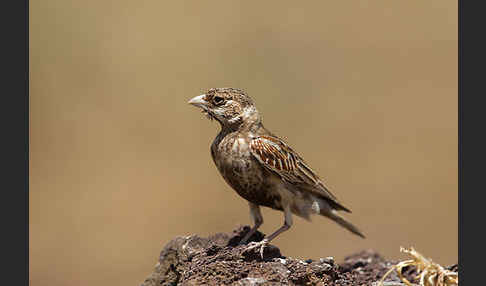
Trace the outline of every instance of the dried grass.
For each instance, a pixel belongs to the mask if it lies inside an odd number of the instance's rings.
[[[409,286],[417,285],[418,284],[413,284],[404,277],[402,273],[402,268],[409,266],[413,266],[417,268],[417,275],[415,278],[418,282],[420,286],[458,286],[458,273],[446,269],[431,260],[426,258],[421,254],[412,248],[408,249],[401,247],[400,251],[410,255],[412,259],[400,262],[389,270],[380,281],[378,285],[383,286],[383,282],[386,277],[395,270],[402,282]]]

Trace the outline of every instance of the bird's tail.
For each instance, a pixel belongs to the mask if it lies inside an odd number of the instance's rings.
[[[320,211],[320,214],[327,217],[331,219],[337,223],[351,232],[363,238],[365,238],[364,234],[355,226],[351,223],[339,215],[336,210],[332,209],[332,210],[325,212]]]
[[[366,238],[361,231],[355,226],[339,215],[336,209],[333,208],[328,202],[323,200],[319,198],[314,198],[314,202],[312,205],[312,209],[317,213],[321,215],[329,218],[348,230],[353,233],[363,238]]]

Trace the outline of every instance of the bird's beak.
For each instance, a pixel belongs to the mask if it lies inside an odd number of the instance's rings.
[[[188,104],[194,105],[194,106],[202,108],[205,107],[207,102],[204,100],[205,94],[203,94],[198,96],[197,96],[188,101]]]

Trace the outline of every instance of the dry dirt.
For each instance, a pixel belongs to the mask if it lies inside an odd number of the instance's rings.
[[[271,245],[265,248],[263,260],[256,249],[248,250],[246,245],[238,245],[239,241],[249,230],[250,226],[240,226],[231,233],[217,233],[205,239],[196,235],[184,237],[178,237],[169,242],[160,253],[159,260],[153,272],[147,277],[141,286],[172,285],[331,285],[377,285],[377,282],[396,261],[388,261],[373,250],[365,250],[346,257],[342,263],[337,264],[332,257],[324,257],[317,260],[304,260],[283,256],[277,246]],[[405,285],[398,278],[394,272],[386,278],[384,285],[389,286]],[[404,271],[405,277],[411,281],[414,271],[413,267]],[[258,231],[252,236],[251,241],[259,241],[265,236]],[[450,267],[457,271],[457,264]]]

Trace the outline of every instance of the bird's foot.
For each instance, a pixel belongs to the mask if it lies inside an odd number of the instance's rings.
[[[252,242],[248,244],[248,246],[245,251],[251,250],[256,248],[260,247],[260,252],[259,250],[262,259],[263,261],[264,255],[263,257],[264,249],[268,244],[270,242],[266,239],[261,240],[263,241],[257,242]]]

